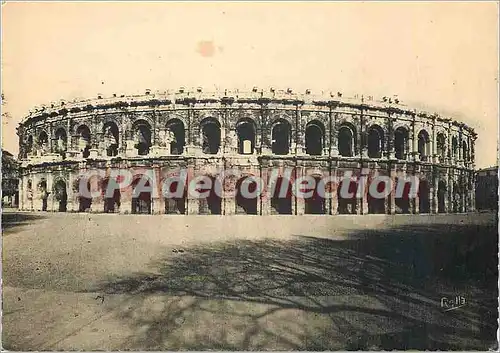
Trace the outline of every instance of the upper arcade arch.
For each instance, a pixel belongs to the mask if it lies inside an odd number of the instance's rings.
[[[208,154],[215,154],[219,153],[221,144],[221,125],[218,119],[211,117],[207,117],[200,122],[200,130],[202,145],[202,149],[203,153]]]
[[[374,124],[369,127],[367,131],[368,131],[368,139],[367,143],[368,151],[368,158],[382,158],[385,146],[384,141],[384,130],[378,125]]]
[[[148,155],[152,144],[152,134],[151,125],[145,120],[141,120],[135,121],[132,127],[134,147],[136,149],[138,156],[144,155]]]
[[[177,155],[181,155],[184,151],[184,147],[186,143],[185,138],[185,126],[182,120],[177,118],[173,118],[168,120],[166,124],[166,129],[167,135],[166,133],[167,140],[166,138],[167,147],[170,151],[170,154]]]
[[[325,128],[322,122],[318,120],[312,120],[307,123],[305,131],[305,143],[306,153],[310,155],[322,155],[325,143]]]
[[[352,157],[357,153],[356,144],[357,146],[356,129],[352,124],[348,123],[342,123],[338,130],[338,151],[340,156],[347,157]]]
[[[402,126],[399,126],[394,132],[394,141],[395,157],[400,160],[406,160],[409,149],[409,132],[407,128]]]
[[[292,128],[290,124],[286,119],[280,119],[275,121],[271,128],[271,143],[272,153],[278,155],[286,155],[290,153],[291,142]]]
[[[238,140],[238,154],[253,154],[255,149],[256,141],[256,133],[257,128],[255,123],[253,119],[247,118],[242,118],[237,121],[236,126],[236,132]]]
[[[429,133],[424,129],[422,129],[418,134],[418,149],[419,157],[421,161],[428,161],[432,154],[430,146],[430,140]]]

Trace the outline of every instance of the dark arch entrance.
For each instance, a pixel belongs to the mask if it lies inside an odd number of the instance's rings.
[[[357,183],[354,181],[341,181],[338,186],[337,190],[338,206],[338,214],[356,214],[357,211],[356,206],[357,197],[356,199],[357,187]],[[343,198],[341,194],[342,187],[345,183],[349,183],[348,192],[352,194],[352,197]]]
[[[111,121],[104,124],[103,128],[103,132],[104,144],[106,151],[106,155],[109,157],[114,157],[118,155],[119,139],[119,131],[118,127],[116,123]]]
[[[419,183],[419,189],[418,193],[419,199],[419,213],[430,213],[430,204],[429,191],[430,193],[429,183],[425,180],[421,180]]]
[[[91,208],[92,202],[92,197],[87,197],[79,190],[80,186],[80,182],[78,180],[76,184],[76,189],[79,194],[80,194],[79,199],[79,212],[89,212]],[[90,180],[87,180],[87,192],[91,192],[91,184]]]
[[[384,132],[378,125],[374,125],[369,128],[368,133],[368,158],[381,158],[384,147]]]
[[[67,210],[67,195],[66,184],[63,180],[59,180],[55,183],[54,188],[54,192],[55,198],[58,203],[58,211],[61,212],[66,212]]]
[[[287,178],[279,177],[276,180],[274,189],[273,194],[271,198],[271,214],[292,214],[292,186],[290,182]],[[282,188],[285,188],[282,190],[287,190],[281,193]],[[282,197],[279,195],[281,194],[285,195]]]
[[[445,201],[447,192],[447,188],[446,183],[445,181],[441,180],[438,185],[438,213],[445,213],[446,211],[446,205]]]
[[[165,214],[186,214],[186,201],[187,191],[184,187],[183,193],[181,197],[172,197],[174,196],[165,197]],[[175,195],[179,184],[178,181],[174,181],[170,184],[169,191],[171,195]]]
[[[108,178],[103,181],[102,186],[102,192],[104,199],[104,213],[113,213],[118,212],[121,204],[121,194],[119,184],[113,179]],[[109,192],[108,190],[109,187]]]
[[[340,156],[347,157],[352,157],[355,153],[355,131],[349,126],[344,125],[339,128],[338,134],[338,152]]]
[[[305,198],[305,214],[325,214],[325,200],[322,196],[318,188],[322,177],[316,176],[314,177],[315,183],[315,187],[311,197]]]
[[[137,121],[134,126],[133,132],[134,134],[134,147],[136,148],[138,156],[150,154],[149,153],[150,148],[152,144],[151,136],[152,137],[151,127],[148,122],[144,121]]]
[[[453,186],[453,193],[452,191],[453,199],[453,213],[459,213],[461,210],[461,197],[462,193],[458,183],[454,183]]]
[[[41,195],[42,201],[42,211],[47,211],[48,192],[47,188],[47,184],[46,180],[42,180],[39,184],[39,191]]]
[[[310,155],[322,155],[323,149],[324,133],[324,129],[323,125],[318,121],[312,121],[307,124],[305,133],[305,137],[306,153]]]
[[[272,153],[279,155],[287,155],[289,152],[290,146],[291,132],[291,128],[289,123],[284,120],[280,120],[273,126],[272,131]]]
[[[133,195],[132,200],[132,214],[151,214],[152,207],[152,203],[151,192],[145,191],[139,192],[139,189],[136,194],[135,190],[138,185],[141,178],[136,178],[132,184]],[[149,188],[151,184],[149,180],[144,183],[144,188]]]
[[[396,213],[409,214],[410,212],[410,199],[409,195],[410,193],[411,183],[407,181],[402,180],[396,177],[395,182],[395,193],[396,191],[395,199]],[[399,183],[404,183],[404,186],[402,194],[398,198],[398,193]]]
[[[203,153],[210,154],[216,154],[219,152],[220,146],[221,133],[220,126],[219,122],[215,119],[211,118],[206,118],[200,123],[202,135],[202,149]]]
[[[170,153],[174,155],[179,155],[183,154],[184,150],[185,140],[185,128],[183,122],[179,119],[175,118],[168,121],[166,126],[168,131],[172,132],[174,139],[170,142],[170,146],[166,146],[170,148]]]
[[[254,154],[256,131],[255,125],[252,120],[243,119],[236,124],[237,135],[238,137],[238,154]]]
[[[199,214],[204,215],[220,215],[222,212],[222,201],[221,197],[217,194],[216,189],[221,190],[222,188],[221,184],[214,176],[208,176],[211,180],[211,190],[199,190],[200,192],[204,192],[208,191],[207,197],[199,199]]]
[[[257,204],[258,200],[257,196],[251,198],[245,197],[242,193],[243,188],[252,194],[256,191],[258,186],[256,182],[252,178],[248,176],[249,177],[244,177],[238,180],[236,184],[236,214],[244,214],[257,215]]]
[[[379,198],[372,196],[370,192],[371,186],[371,184],[368,188],[367,197],[368,209],[368,213],[371,214],[385,214],[386,212],[385,201],[387,200],[383,197],[384,198]],[[379,193],[383,193],[387,190],[385,190],[386,185],[382,182],[378,182],[376,188],[377,192]],[[377,182],[376,180],[373,182]]]

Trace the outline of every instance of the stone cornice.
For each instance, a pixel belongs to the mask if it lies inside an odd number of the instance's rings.
[[[443,123],[447,123],[466,130],[475,135],[474,130],[465,124],[448,118],[442,117],[437,114],[410,108],[400,103],[394,103],[389,100],[380,101],[356,97],[352,98],[344,97],[339,93],[335,95],[331,93],[313,94],[308,90],[304,94],[294,93],[290,90],[281,90],[259,91],[255,89],[249,92],[236,90],[228,91],[204,92],[200,89],[193,91],[187,91],[182,89],[174,93],[170,91],[160,93],[151,93],[150,89],[144,95],[140,95],[104,97],[100,94],[97,98],[70,102],[64,101],[36,107],[21,121],[20,125],[24,125],[30,122],[34,122],[51,117],[62,116],[66,117],[81,112],[92,112],[98,110],[122,110],[126,111],[131,108],[147,107],[152,108],[170,106],[174,105],[196,107],[197,104],[220,104],[224,106],[230,106],[236,104],[257,104],[264,107],[274,104],[295,107],[299,107],[303,105],[334,108],[339,107],[347,107],[364,111],[373,110],[384,112],[390,115],[395,114],[410,115]]]

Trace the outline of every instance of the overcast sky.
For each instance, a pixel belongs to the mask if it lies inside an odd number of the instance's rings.
[[[484,167],[496,164],[498,139],[498,13],[496,2],[452,3],[252,3],[7,3],[2,6],[2,89],[8,102],[4,107],[13,117],[2,124],[3,147],[16,154],[18,149],[15,127],[32,106],[58,100],[79,97],[94,97],[99,93],[141,93],[147,88],[164,90],[181,86],[212,88],[290,87],[296,90],[329,91],[378,96],[397,94],[403,102],[443,112],[474,127],[479,135],[476,150],[476,167]]]

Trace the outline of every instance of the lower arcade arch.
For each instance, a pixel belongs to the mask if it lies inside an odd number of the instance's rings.
[[[357,191],[357,183],[354,181],[341,181],[338,186],[337,190],[338,208],[338,214],[357,214],[357,199],[356,195]],[[346,190],[347,194],[343,195]]]
[[[395,201],[395,213],[400,214],[410,214],[410,195],[411,183],[403,179],[395,178],[395,185],[394,189],[395,195],[394,199]],[[404,186],[399,185],[404,182]]]
[[[315,186],[311,196],[304,198],[305,214],[325,214],[326,206],[324,195],[324,190],[318,189],[325,184],[321,183],[320,184],[321,178],[320,176],[314,176]]]
[[[213,176],[207,176],[211,181],[210,185],[210,189],[197,190],[198,192],[205,194],[205,197],[199,198],[199,215],[218,215],[222,214],[222,200],[220,194],[221,189],[222,191],[222,186],[219,180]]]
[[[132,214],[151,214],[152,210],[152,197],[150,189],[151,183],[149,179],[145,176],[142,176],[147,179],[141,182],[142,177],[135,178],[132,184]]]
[[[241,178],[237,181],[235,190],[236,192],[235,199],[236,207],[235,214],[242,214],[257,215],[257,210],[258,198],[256,192],[258,188],[257,181],[256,183],[250,175],[245,177]]]
[[[430,190],[428,181],[423,179],[424,180],[420,180],[419,185],[418,193],[419,203],[419,213],[431,213],[430,202]]]
[[[374,181],[372,182],[376,184],[375,188],[371,183],[368,188],[367,196],[368,214],[386,214],[386,196],[387,192],[386,187],[389,187],[385,183],[381,182]],[[372,194],[371,189],[374,188],[379,195]]]
[[[103,180],[101,188],[104,201],[104,213],[114,213],[120,211],[121,201],[121,193],[119,183],[114,179],[107,178]]]
[[[55,182],[54,187],[54,198],[57,203],[57,211],[62,212],[66,212],[67,210],[67,203],[68,197],[67,193],[66,182],[60,179]]]
[[[178,181],[174,181],[170,183],[168,192],[164,195],[165,207],[165,214],[186,214],[186,209],[187,191],[185,185],[182,190],[178,190],[181,186]]]
[[[271,201],[271,214],[283,214],[292,215],[292,185],[289,179],[282,177],[278,177],[275,182],[274,186],[272,190]]]
[[[92,197],[90,197],[83,192],[83,190],[80,190],[80,185],[81,181],[79,179],[76,183],[75,188],[79,194],[78,199],[78,205],[79,203],[78,210],[80,212],[88,212],[91,210],[92,204]],[[90,180],[87,180],[86,183],[87,190],[89,193],[92,189],[91,188],[91,184]]]
[[[447,186],[445,181],[441,180],[438,184],[438,192],[437,190],[438,198],[438,213],[445,213],[446,211],[446,204]]]
[[[453,192],[451,193],[452,197],[452,211],[453,213],[457,213],[461,212],[461,197],[462,193],[459,184],[455,182],[453,185]]]
[[[44,179],[42,179],[38,185],[38,189],[42,200],[42,211],[47,211],[48,196],[47,185],[47,181]]]

